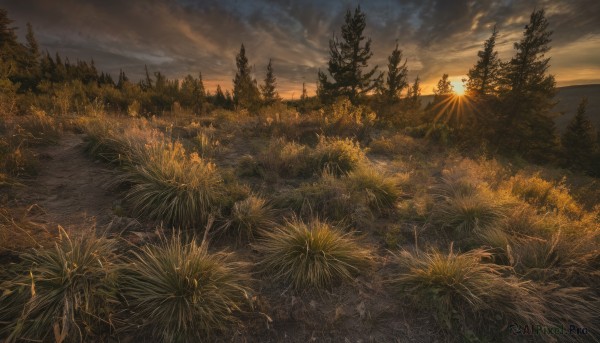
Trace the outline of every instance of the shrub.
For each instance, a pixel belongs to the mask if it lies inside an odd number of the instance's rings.
[[[509,186],[513,194],[526,201],[532,204],[544,207],[545,209],[568,215],[572,217],[579,218],[582,214],[582,210],[578,203],[573,198],[564,184],[555,185],[552,183],[543,179],[537,175],[531,177],[527,177],[522,175],[516,175],[509,182]]]
[[[186,228],[196,227],[204,223],[212,211],[218,207],[223,199],[222,180],[214,165],[206,162],[193,153],[189,158],[180,143],[156,143],[147,145],[138,157],[139,161],[129,160],[119,181],[131,185],[126,194],[126,200],[130,203],[133,210],[137,215],[162,220],[169,225],[179,225]]]
[[[230,216],[226,219],[221,228],[222,231],[235,236],[238,244],[243,240],[249,241],[254,240],[254,236],[271,228],[276,225],[275,211],[270,206],[265,199],[251,195],[244,200],[239,201],[234,204]]]
[[[234,314],[244,304],[249,291],[245,284],[249,278],[239,263],[232,262],[229,255],[223,253],[211,254],[203,247],[194,241],[184,244],[178,236],[157,245],[143,246],[139,252],[135,252],[123,269],[119,280],[120,290],[131,312],[132,327],[139,328],[152,334],[155,338],[167,342],[183,342],[204,341],[217,332],[223,331],[236,321]]]
[[[357,142],[350,139],[341,139],[320,137],[319,142],[312,153],[311,156],[313,167],[313,171],[320,173],[324,168],[328,168],[337,176],[350,172],[359,168],[365,159],[364,153]]]
[[[34,249],[32,253],[22,255],[26,264],[31,267],[29,275],[21,275],[11,282],[14,287],[11,291],[14,295],[4,298],[13,308],[0,306],[0,311],[13,310],[18,307],[18,314],[8,326],[8,341],[19,340],[49,340],[54,333],[53,340],[59,342],[66,340],[87,341],[96,334],[106,331],[111,325],[112,306],[114,297],[115,265],[116,258],[114,241],[102,237],[97,238],[95,233],[85,234],[73,240],[62,230],[60,241],[51,249]],[[0,318],[6,317],[0,313]]]
[[[391,209],[395,207],[396,203],[401,198],[401,192],[396,179],[378,172],[372,168],[361,168],[351,172],[344,178],[347,188],[364,200],[369,207],[378,211],[385,209]]]
[[[369,264],[372,255],[370,251],[360,246],[349,234],[345,234],[318,220],[313,220],[308,224],[296,219],[288,222],[283,226],[265,234],[254,247],[263,255],[259,265],[265,273],[297,290],[312,288],[320,289],[332,287],[336,282],[352,279],[354,274]]]
[[[53,118],[49,116],[42,110],[32,108],[33,115],[23,118],[19,125],[29,134],[28,144],[33,145],[49,145],[58,143],[62,132],[62,130],[58,123]]]

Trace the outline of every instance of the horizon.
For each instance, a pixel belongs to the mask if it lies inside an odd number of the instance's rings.
[[[298,99],[304,81],[310,97],[315,94],[317,70],[326,70],[329,40],[334,33],[338,34],[346,11],[356,6],[347,2],[305,3],[266,1],[247,3],[210,1],[206,2],[156,0],[151,2],[131,1],[125,4],[114,1],[93,1],[82,3],[72,0],[62,0],[50,3],[27,0],[2,4],[14,22],[20,41],[24,40],[26,22],[31,23],[42,50],[72,60],[94,60],[98,69],[117,77],[120,68],[134,81],[142,79],[145,64],[151,72],[159,71],[171,79],[182,79],[185,75],[202,73],[205,88],[213,93],[219,83],[223,90],[231,90],[235,67],[235,56],[243,42],[257,82],[262,83],[268,59],[272,58],[279,93],[285,100]],[[557,87],[600,83],[600,27],[596,24],[600,14],[600,5],[592,1],[560,1],[492,2],[484,4],[466,1],[428,5],[413,0],[395,2],[380,0],[360,5],[367,18],[365,36],[372,39],[373,56],[369,64],[378,65],[381,72],[387,70],[387,58],[397,41],[408,61],[408,80],[412,81],[418,74],[422,81],[422,95],[429,95],[442,74],[447,73],[455,89],[460,87],[494,25],[498,27],[497,49],[502,60],[507,61],[514,53],[513,44],[519,40],[532,10],[537,7],[546,9],[552,35],[550,73],[556,76]]]

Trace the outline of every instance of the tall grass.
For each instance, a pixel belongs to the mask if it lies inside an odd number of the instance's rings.
[[[133,253],[126,266],[122,268],[119,280],[120,290],[131,312],[130,322],[132,329],[139,329],[150,334],[156,339],[167,342],[195,342],[206,341],[216,333],[223,332],[238,321],[234,315],[246,302],[249,290],[246,285],[249,278],[241,264],[231,261],[230,255],[222,253],[211,254],[195,241],[184,243],[176,236],[157,245],[148,245]]]
[[[308,223],[295,219],[290,221],[283,226],[265,234],[253,247],[263,255],[259,265],[266,275],[284,283],[295,290],[302,290],[310,288],[320,289],[329,288],[338,282],[352,279],[354,275],[368,265],[373,255],[368,249],[361,247],[353,237],[334,228],[325,222],[315,219]]]
[[[12,286],[10,297],[3,299],[9,303],[0,309],[0,318],[6,318],[6,310],[14,315],[17,308],[19,313],[6,327],[9,333],[7,341],[53,340],[57,342],[90,340],[98,334],[106,332],[112,328],[111,318],[113,308],[116,255],[114,241],[101,237],[97,238],[94,233],[88,234],[72,239],[63,230],[61,240],[51,249],[36,249],[22,256],[25,262],[31,268],[29,275],[21,275],[11,281]]]
[[[512,193],[522,199],[532,204],[542,207],[547,210],[556,212],[570,216],[572,218],[578,218],[582,216],[583,212],[581,207],[571,195],[564,184],[560,184],[556,185],[543,179],[538,175],[529,177],[519,174],[509,180],[508,184]]]
[[[440,227],[449,229],[459,234],[464,236],[475,231],[486,228],[495,223],[496,221],[504,216],[504,208],[493,200],[487,197],[479,195],[461,195],[463,196],[449,197],[435,207],[432,212],[432,221]]]
[[[144,146],[143,150],[135,154],[137,160],[129,160],[119,181],[131,185],[126,194],[126,199],[136,214],[153,219],[161,220],[170,225],[176,225],[187,228],[197,227],[205,222],[209,214],[218,207],[223,199],[222,179],[215,166],[205,161],[195,154],[188,157],[180,143],[155,143]]]

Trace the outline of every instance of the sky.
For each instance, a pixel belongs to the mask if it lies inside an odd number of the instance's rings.
[[[57,52],[73,61],[94,59],[97,68],[116,76],[121,68],[133,81],[142,78],[145,64],[152,71],[158,70],[170,78],[182,78],[188,74],[196,75],[201,72],[207,89],[213,92],[218,83],[224,89],[231,89],[236,68],[235,59],[242,42],[258,83],[263,82],[268,61],[272,59],[279,92],[285,98],[299,98],[303,81],[310,95],[314,95],[318,69],[326,70],[329,53],[329,40],[340,32],[346,11],[359,5],[366,15],[367,25],[364,34],[371,39],[373,56],[369,63],[383,71],[387,70],[387,59],[397,42],[407,60],[410,81],[418,75],[422,80],[422,94],[430,94],[443,73],[448,73],[455,87],[460,88],[462,79],[477,60],[477,51],[481,50],[494,25],[498,27],[497,49],[501,58],[508,61],[514,54],[514,43],[519,40],[533,10],[544,8],[553,33],[550,73],[555,75],[558,86],[600,83],[600,0],[507,0],[491,1],[455,0],[392,0],[348,1],[308,0],[303,1],[279,0],[125,0],[0,0],[0,8],[6,8],[24,42],[26,22],[32,23],[39,45],[52,54]]]

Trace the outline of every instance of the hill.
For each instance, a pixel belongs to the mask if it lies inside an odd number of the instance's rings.
[[[557,97],[558,103],[555,108],[555,110],[564,114],[556,118],[557,129],[562,133],[568,124],[575,115],[578,105],[583,97],[587,97],[588,101],[587,110],[587,114],[597,129],[600,128],[600,84],[594,84],[592,85],[578,85],[558,88]]]

